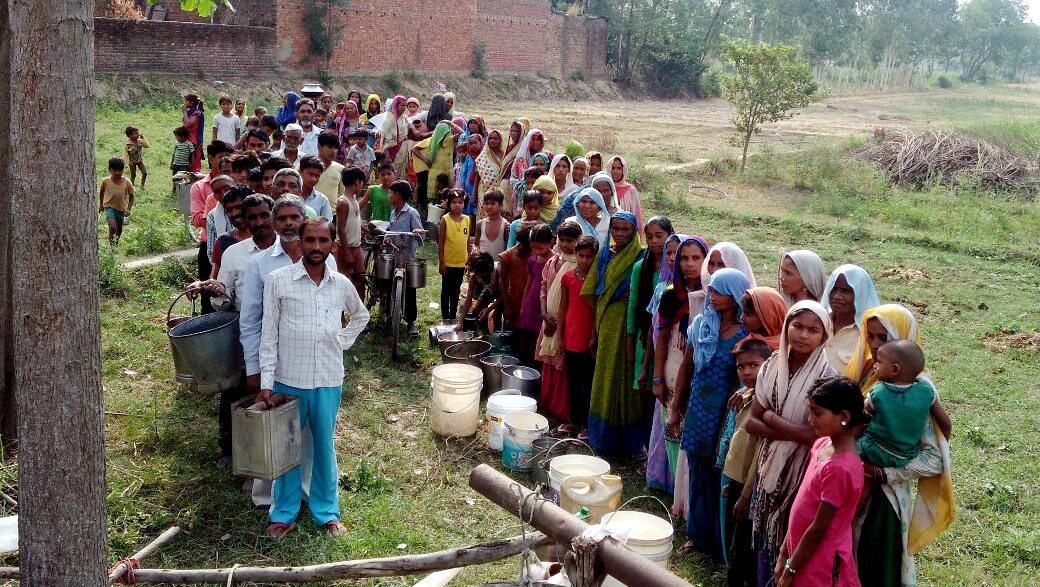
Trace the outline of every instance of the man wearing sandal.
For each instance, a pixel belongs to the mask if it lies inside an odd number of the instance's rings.
[[[343,535],[347,528],[339,521],[338,474],[333,436],[340,401],[344,370],[342,349],[350,348],[369,321],[369,313],[349,279],[324,264],[335,247],[336,227],[323,217],[304,219],[299,231],[302,253],[300,261],[270,273],[264,287],[260,353],[261,391],[257,399],[272,406],[284,395],[298,398],[301,428],[310,430],[313,441],[311,456],[312,472],[308,504],[315,523],[333,536]],[[281,540],[289,531],[299,514],[302,498],[301,474],[298,466],[275,480],[268,535]],[[350,316],[346,327],[341,326],[344,311]]]

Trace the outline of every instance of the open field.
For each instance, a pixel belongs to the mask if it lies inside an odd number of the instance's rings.
[[[1040,86],[954,88],[884,96],[836,96],[764,131],[743,176],[719,160],[733,155],[726,102],[554,101],[463,103],[463,110],[482,113],[492,128],[503,128],[515,116],[529,116],[557,150],[573,137],[589,148],[627,156],[647,208],[670,216],[678,229],[740,244],[750,257],[761,285],[774,285],[778,255],[792,248],[814,248],[830,266],[849,261],[863,265],[874,277],[882,300],[904,303],[921,321],[928,360],[956,429],[952,442],[959,519],[918,557],[921,585],[1035,585],[1040,583],[1040,447],[1038,436],[1040,346],[1026,334],[1040,330],[1040,204],[1015,197],[933,185],[917,193],[888,186],[869,166],[840,157],[850,142],[867,140],[874,127],[966,130],[1006,140],[1022,152],[1038,148]],[[185,533],[148,562],[148,566],[205,567],[245,564],[299,564],[431,551],[519,533],[517,521],[470,490],[465,482],[472,465],[496,460],[478,441],[444,441],[429,434],[428,380],[436,355],[422,339],[401,363],[388,360],[378,333],[366,333],[347,355],[348,372],[339,426],[342,512],[351,534],[334,542],[320,535],[305,518],[284,543],[274,545],[261,536],[266,518],[232,485],[230,475],[215,467],[216,402],[173,384],[172,364],[162,325],[169,300],[194,267],[174,260],[130,274],[118,268],[118,260],[185,246],[165,172],[178,114],[172,93],[169,108],[100,106],[97,121],[98,173],[102,178],[106,159],[121,150],[125,124],[137,124],[153,143],[145,158],[152,174],[117,255],[103,255],[103,355],[109,471],[110,558],[113,562],[176,522]],[[672,568],[695,584],[724,585],[723,572],[699,556],[675,556]],[[515,575],[514,561],[466,571],[468,584]],[[439,292],[436,278],[419,296],[420,322],[433,322],[440,314],[429,306]],[[633,470],[623,469],[626,498],[647,492]],[[726,190],[728,198],[709,198],[690,185],[709,184]],[[370,581],[374,585],[411,585],[413,578]],[[712,161],[695,173],[693,164],[701,158]]]

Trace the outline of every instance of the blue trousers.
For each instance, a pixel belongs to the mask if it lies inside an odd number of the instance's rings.
[[[312,470],[308,504],[316,525],[320,526],[339,518],[338,485],[338,470],[333,438],[334,429],[341,398],[341,386],[310,389],[299,389],[276,382],[272,391],[295,397],[299,402],[301,429],[310,431],[313,443],[311,458]],[[299,514],[302,498],[301,468],[297,467],[274,480],[273,499],[269,515],[272,523],[292,524]]]

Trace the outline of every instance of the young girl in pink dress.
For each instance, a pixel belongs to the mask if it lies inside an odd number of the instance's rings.
[[[864,483],[864,469],[856,448],[856,427],[866,421],[863,398],[857,384],[844,376],[818,380],[810,393],[810,423],[819,438],[814,442],[806,471],[792,506],[787,536],[781,547],[774,573],[777,587],[815,587],[860,587],[853,551],[852,525]]]

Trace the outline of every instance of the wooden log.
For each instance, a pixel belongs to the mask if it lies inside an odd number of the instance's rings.
[[[495,562],[521,553],[526,548],[534,548],[552,543],[552,539],[539,532],[530,532],[525,540],[519,536],[460,548],[425,554],[362,560],[336,562],[299,567],[235,567],[232,577],[234,583],[257,582],[300,583],[379,577],[402,576]],[[225,569],[140,569],[135,571],[136,583],[227,583],[231,568]]]
[[[478,466],[471,472],[469,486],[503,508],[524,520],[530,520],[531,525],[552,537],[559,544],[570,546],[572,538],[580,535],[589,525],[549,501],[529,497],[533,492],[488,465],[483,464]],[[688,582],[631,551],[612,538],[607,538],[598,544],[598,559],[605,571],[624,584],[635,587],[693,587]]]
[[[159,536],[139,551],[130,557],[139,563],[152,554],[175,536],[179,531],[179,527],[173,526],[165,531]],[[121,561],[109,572],[108,584],[111,585],[120,579],[128,570],[126,561]]]

